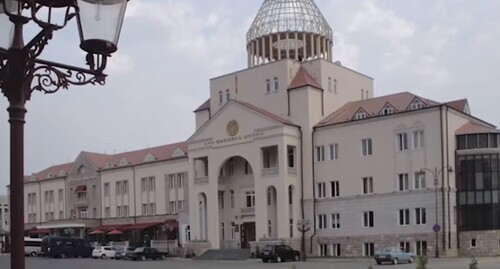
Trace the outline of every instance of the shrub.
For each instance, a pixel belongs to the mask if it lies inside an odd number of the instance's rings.
[[[471,263],[469,265],[469,269],[478,269],[478,262],[476,258],[474,257],[471,258]]]
[[[419,255],[417,261],[417,269],[426,269],[427,267],[428,260],[427,256],[423,255]]]

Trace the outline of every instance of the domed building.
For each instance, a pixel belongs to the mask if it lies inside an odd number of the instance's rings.
[[[268,244],[285,243],[309,256],[337,256],[348,257],[373,256],[375,249],[396,246],[419,255],[440,256],[500,255],[498,244],[500,236],[500,163],[500,133],[495,126],[472,115],[466,99],[438,102],[407,92],[376,97],[373,78],[344,66],[335,59],[331,28],[313,0],[265,0],[247,34],[248,68],[210,79],[209,98],[195,110],[196,132],[184,142],[117,154],[102,154],[82,152],[74,162],[50,167],[27,178],[25,186],[27,230],[32,234],[76,235],[113,241],[114,245],[140,245],[145,242],[170,253],[195,253],[199,255],[210,249],[218,257],[235,254],[250,255]],[[227,252],[228,249],[247,249],[241,252]]]

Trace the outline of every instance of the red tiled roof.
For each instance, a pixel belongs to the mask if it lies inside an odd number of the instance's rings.
[[[347,103],[339,109],[328,116],[317,125],[317,127],[339,123],[352,121],[356,113],[362,108],[367,114],[367,118],[378,116],[384,107],[389,103],[394,109],[394,113],[402,112],[406,111],[410,104],[416,99],[422,101],[426,107],[431,106],[438,105],[439,103],[418,96],[408,92],[400,93],[384,96]]]
[[[488,133],[499,133],[500,131],[500,130],[494,128],[490,126],[483,125],[476,123],[470,122],[470,121],[458,128],[455,133],[457,135],[469,134]]]
[[[264,116],[287,125],[298,126],[298,125],[292,122],[274,114],[268,111],[257,107],[248,103],[239,101],[233,101],[248,108]]]
[[[206,101],[193,112],[197,112],[205,110],[210,110],[210,99],[209,99]]]
[[[309,73],[305,68],[301,66],[293,79],[288,87],[288,90],[291,90],[300,88],[308,86],[322,90],[321,86],[318,83]]]
[[[88,152],[82,152],[87,158],[88,159],[99,169],[105,168],[107,163],[112,157],[113,155],[104,154]]]
[[[27,179],[28,181],[33,180],[33,176],[34,178],[34,180],[43,180],[51,178],[57,178],[61,177],[60,173],[64,171],[64,175],[61,176],[66,176],[69,171],[73,165],[73,163],[64,163],[66,164],[55,165],[41,171],[30,176],[25,176],[25,180]],[[52,177],[49,176],[52,175]]]
[[[468,99],[462,99],[458,100],[452,101],[445,103],[445,104],[450,107],[462,112],[465,112],[465,108],[466,108],[468,103],[467,100]]]

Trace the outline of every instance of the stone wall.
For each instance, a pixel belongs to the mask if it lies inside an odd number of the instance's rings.
[[[459,251],[460,256],[470,257],[471,256],[496,256],[500,255],[500,230],[488,230],[484,231],[475,231],[459,232],[459,240],[460,244]],[[472,241],[474,238],[476,242],[476,247],[472,246]]]

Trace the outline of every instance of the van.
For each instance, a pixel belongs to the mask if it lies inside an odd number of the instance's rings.
[[[41,252],[43,256],[50,257],[58,258],[77,257],[91,257],[92,255],[93,248],[86,239],[76,238],[70,238],[51,236],[47,236],[42,239],[42,245]]]
[[[25,248],[24,246],[26,256],[31,256],[35,257],[41,254],[42,239],[40,238],[33,238],[25,237],[24,240]]]

